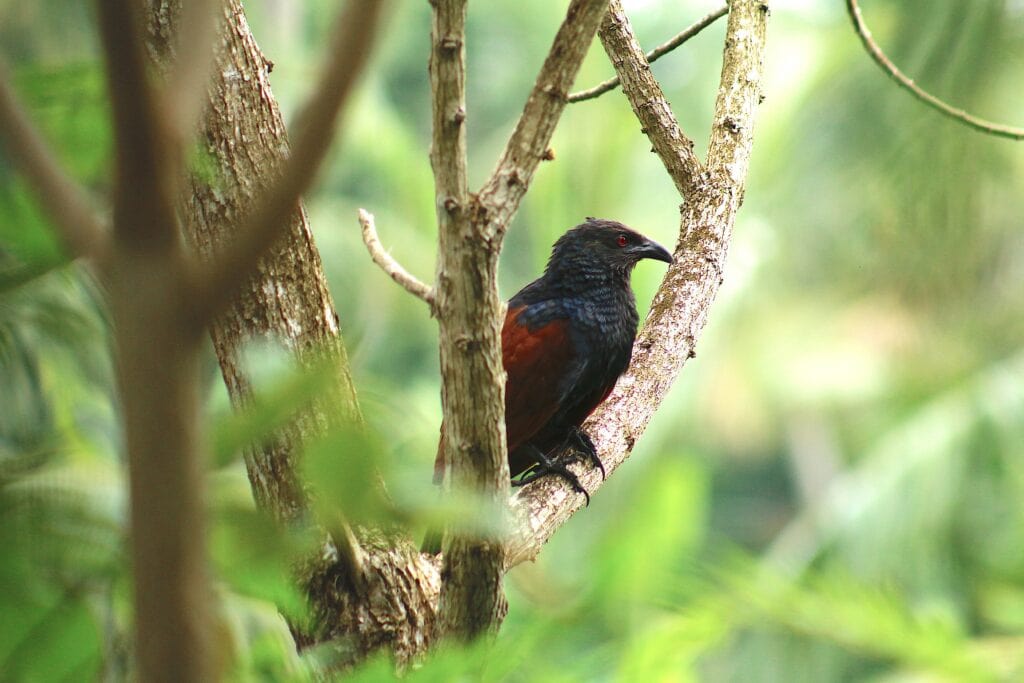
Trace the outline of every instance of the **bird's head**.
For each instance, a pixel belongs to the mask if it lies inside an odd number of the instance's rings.
[[[547,269],[549,273],[567,273],[573,271],[590,276],[600,272],[617,274],[627,278],[638,261],[648,258],[673,263],[672,255],[666,248],[618,222],[604,219],[588,218],[585,222],[566,232],[554,245]]]

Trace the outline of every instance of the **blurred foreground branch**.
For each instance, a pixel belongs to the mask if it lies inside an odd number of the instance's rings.
[[[65,171],[58,162],[53,152],[33,124],[15,95],[8,70],[4,64],[0,62],[0,134],[6,150],[19,170],[25,175],[41,206],[47,213],[69,254],[74,258],[94,256],[105,248],[109,237],[95,215],[83,190]]]

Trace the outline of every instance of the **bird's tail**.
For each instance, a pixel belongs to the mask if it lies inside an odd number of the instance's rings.
[[[432,527],[427,530],[420,548],[420,552],[436,555],[441,553],[441,545],[443,536],[443,532],[440,528]]]
[[[420,548],[421,553],[439,554],[441,551],[441,546],[443,535],[443,529],[435,527],[428,528],[428,529]],[[443,455],[444,451],[445,431],[443,421],[440,430],[440,435],[439,444],[434,466],[433,482],[438,488],[439,493],[442,484],[445,472],[445,465]]]

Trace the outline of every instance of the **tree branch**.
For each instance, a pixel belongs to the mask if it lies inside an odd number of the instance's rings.
[[[693,151],[693,142],[683,133],[671,108],[651,70],[624,10],[620,0],[611,0],[598,34],[623,86],[623,91],[642,126],[680,194],[686,198],[696,191],[703,181],[704,167]]]
[[[656,47],[646,54],[646,60],[648,64],[652,64],[663,56],[671,52],[698,34],[728,13],[728,5],[724,4],[706,15],[664,43]],[[574,103],[594,99],[618,86],[621,78],[615,76],[591,88],[568,95],[568,103]],[[609,20],[606,15],[605,21]]]
[[[547,148],[566,101],[566,96],[597,29],[608,0],[572,0],[514,130],[492,176],[477,195],[470,200],[465,184],[464,25],[465,0],[435,0],[431,62],[431,83],[434,96],[434,138],[431,159],[434,170],[440,244],[436,291],[439,324],[444,423],[441,450],[450,485],[465,487],[504,507],[509,486],[504,418],[504,373],[501,359],[500,336],[502,304],[497,292],[497,260],[505,232]],[[443,543],[445,568],[440,604],[442,629],[468,639],[498,625],[507,609],[501,585],[505,561],[501,539],[448,536]]]
[[[135,662],[140,681],[202,681],[214,676],[210,644],[212,601],[205,542],[202,463],[199,442],[198,359],[199,335],[188,326],[179,287],[183,280],[178,225],[174,196],[177,167],[147,72],[139,14],[142,5],[135,0],[100,0],[98,16],[113,117],[116,162],[113,219],[113,247],[99,268],[113,322],[117,377],[127,456],[130,509],[131,563],[133,569]]]
[[[197,322],[204,323],[226,306],[241,285],[250,277],[260,258],[269,251],[284,231],[283,227],[296,210],[300,195],[309,187],[333,140],[336,120],[366,62],[374,39],[383,1],[350,0],[336,22],[331,46],[321,76],[301,114],[290,159],[284,163],[275,181],[267,191],[264,200],[254,207],[237,229],[237,239],[212,261],[199,267],[193,278],[189,300],[195,302]]]
[[[991,122],[976,117],[961,109],[952,106],[921,88],[910,78],[903,73],[886,55],[874,40],[863,19],[860,8],[856,0],[846,0],[847,9],[855,31],[872,59],[901,87],[907,90],[917,99],[947,116],[983,133],[1018,140],[1024,139],[1024,129]]]
[[[449,486],[477,492],[483,498],[504,506],[508,497],[509,479],[503,424],[504,387],[500,353],[499,300],[496,283],[497,251],[480,240],[473,227],[466,176],[465,43],[466,0],[434,0],[429,70],[433,103],[433,136],[430,158],[435,181],[435,196],[439,241],[436,308],[439,324],[439,345],[442,385],[443,435],[440,447]],[[499,538],[446,535],[443,542],[444,568],[439,607],[441,633],[465,640],[498,628],[508,609],[502,586],[504,555]]]
[[[178,243],[178,229],[175,219],[173,188],[174,164],[169,163],[169,148],[164,121],[157,106],[154,92],[148,80],[137,3],[132,0],[99,0],[99,26],[108,79],[114,127],[116,170],[114,209],[114,238],[129,249],[154,253],[172,251]]]
[[[630,368],[618,383],[611,396],[585,424],[610,475],[627,457],[687,359],[694,356],[694,349],[720,285],[735,216],[742,199],[751,146],[754,115],[760,99],[768,4],[758,0],[734,0],[731,4],[721,76],[707,163],[707,179],[684,203],[675,264],[669,267],[634,347]],[[558,478],[550,477],[525,487],[513,497],[513,508],[521,523],[507,548],[509,566],[534,558],[551,535],[583,504],[579,496]],[[574,466],[573,470],[592,494],[603,484],[600,473],[588,467]]]
[[[50,218],[59,237],[72,257],[93,257],[104,250],[108,241],[108,235],[96,217],[82,188],[65,173],[49,146],[34,126],[14,94],[6,66],[0,62],[0,134],[4,139],[6,148],[13,162],[25,175],[29,185],[37,196],[38,204]]]
[[[375,227],[374,216],[363,209],[359,209],[359,221],[362,228],[362,235],[364,243],[374,263],[378,266],[397,283],[410,293],[423,301],[433,308],[435,299],[433,289],[419,280],[405,269],[399,262],[386,251],[380,241]]]
[[[482,233],[487,239],[494,239],[498,250],[506,228],[529,186],[537,166],[546,156],[551,137],[567,101],[567,96],[607,6],[607,0],[572,0],[522,113],[492,176],[479,192],[478,199],[481,211]]]

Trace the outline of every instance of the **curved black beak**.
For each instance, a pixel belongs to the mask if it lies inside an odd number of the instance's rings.
[[[671,264],[674,262],[672,255],[666,248],[650,239],[645,239],[645,241],[635,246],[631,250],[638,260],[646,258],[662,261]]]

